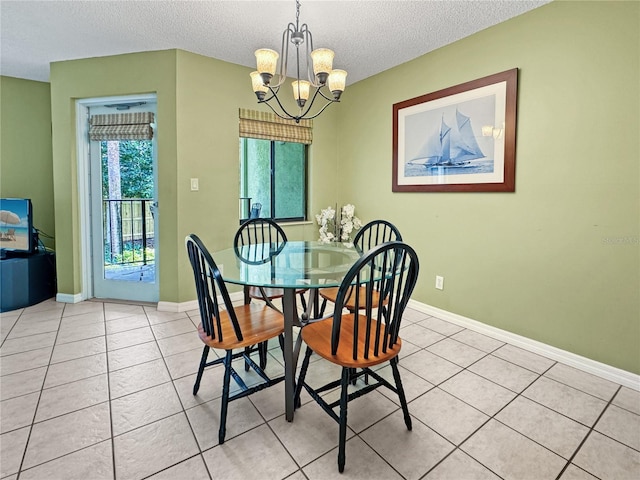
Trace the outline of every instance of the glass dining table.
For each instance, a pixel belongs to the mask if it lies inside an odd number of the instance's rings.
[[[317,292],[319,288],[339,286],[346,273],[361,255],[360,251],[351,244],[335,242],[325,243],[314,241],[289,241],[278,244],[265,243],[250,245],[214,252],[213,256],[221,270],[225,282],[245,286],[283,289],[282,310],[285,328],[284,335],[285,403],[287,421],[292,421],[294,414],[295,373],[300,344],[298,340],[294,349],[293,327],[302,325],[317,314],[318,298]],[[307,288],[310,292],[306,310],[303,314],[299,315],[296,302],[296,289]]]

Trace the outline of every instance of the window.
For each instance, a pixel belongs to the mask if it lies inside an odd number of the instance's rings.
[[[240,177],[241,219],[248,219],[252,204],[260,203],[261,207],[259,216],[263,218],[269,218],[280,221],[306,220],[307,158],[307,146],[302,143],[249,138],[240,138]]]

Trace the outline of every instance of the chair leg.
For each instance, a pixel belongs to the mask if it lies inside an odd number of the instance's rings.
[[[301,392],[308,367],[310,358],[313,352],[311,348],[307,346],[304,359],[301,368],[299,376],[297,381],[294,398],[294,408],[300,408],[300,398]]]
[[[304,296],[304,293],[300,293],[300,298],[303,311],[307,312],[306,311],[307,309],[307,305],[306,300]]]
[[[201,380],[203,374],[207,359],[210,347],[209,346],[205,346],[202,354],[199,368],[197,376],[196,381],[193,388],[193,395],[196,395],[199,389]]]
[[[244,286],[243,290],[244,298],[244,304],[246,305],[250,304],[251,300],[251,298],[249,294],[249,288],[248,286]]]
[[[251,347],[245,347],[244,351],[245,353],[245,355],[250,356],[251,351]],[[250,365],[245,359],[245,362],[244,367],[245,371],[249,371],[250,367]]]
[[[397,364],[399,363],[397,357],[393,357],[390,362],[392,369],[393,375],[398,393],[399,398],[403,412],[405,423],[408,430],[412,430],[412,422],[409,413],[405,395],[400,375]]]
[[[347,419],[348,389],[350,381],[350,368],[343,367],[342,372],[341,386],[340,409],[339,436],[338,467],[341,474],[343,472],[346,460],[346,441]]]
[[[232,357],[232,350],[227,350],[226,353],[224,363],[225,368],[223,384],[223,388],[221,402],[220,427],[219,428],[219,444],[223,444],[224,442],[226,431],[226,421],[229,398]]]
[[[249,286],[245,285],[243,289],[244,303],[244,305],[247,305],[251,303],[250,290]],[[245,361],[245,365],[244,367],[245,371],[249,371],[250,367],[249,363]],[[245,347],[245,354],[248,355],[250,354],[250,347]]]
[[[326,308],[327,303],[327,299],[325,298],[324,298],[321,305],[319,315],[318,313],[317,318],[321,318],[324,314],[324,312]]]
[[[258,347],[259,357],[259,362],[260,368],[264,370],[265,369],[267,364],[267,360],[268,342],[266,341],[261,343],[260,343]]]

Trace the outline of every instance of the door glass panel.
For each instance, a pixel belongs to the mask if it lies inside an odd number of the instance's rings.
[[[104,279],[151,283],[155,283],[155,226],[153,213],[154,196],[153,157],[152,140],[129,140],[125,141],[100,141],[101,164],[103,248],[104,264]]]

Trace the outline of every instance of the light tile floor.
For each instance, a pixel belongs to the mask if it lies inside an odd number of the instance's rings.
[[[198,396],[190,394],[202,347],[195,331],[197,312],[159,313],[154,307],[91,301],[72,305],[47,301],[33,307],[1,314],[0,381],[0,478],[9,480],[54,479],[195,479],[427,479],[640,479],[640,393],[414,310],[407,310],[403,319],[401,369],[414,429],[407,432],[397,400],[391,392],[378,390],[350,403],[346,470],[341,476],[336,469],[338,426],[306,395],[291,424],[284,420],[284,388],[281,384],[230,404],[225,445],[217,444],[221,366],[207,370]],[[311,365],[307,379],[311,383],[339,377],[339,368],[317,358]],[[270,351],[269,373],[283,372],[277,343]],[[381,373],[391,375],[387,366]]]

